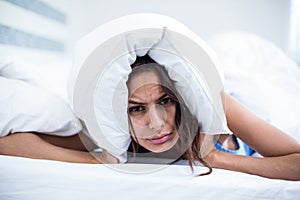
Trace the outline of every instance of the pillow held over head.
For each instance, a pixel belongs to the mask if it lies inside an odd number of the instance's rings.
[[[221,97],[222,85],[222,77],[218,68],[218,63],[210,50],[203,41],[187,28],[175,20],[165,16],[154,14],[136,14],[117,19],[105,24],[83,38],[78,42],[75,55],[75,60],[69,84],[69,97],[75,113],[85,124],[91,136],[99,147],[103,148],[116,157],[122,162],[126,162],[126,153],[130,140],[127,111],[128,97],[126,82],[131,71],[130,65],[135,62],[136,56],[148,55],[158,63],[165,66],[177,89],[184,99],[188,107],[197,118],[202,132],[210,134],[228,133]]]

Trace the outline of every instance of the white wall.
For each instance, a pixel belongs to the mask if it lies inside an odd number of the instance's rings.
[[[52,10],[49,6],[38,1],[34,5],[32,1],[8,1],[0,0],[0,62],[6,63],[12,61],[20,63],[25,66],[29,65],[29,63],[33,63],[37,65],[43,66],[47,63],[51,62],[55,59],[64,59],[65,55],[64,53],[65,45],[65,41],[68,40],[67,49],[74,41],[69,40],[67,36],[69,35],[70,27],[65,25],[62,20],[55,19],[53,14],[57,13]],[[44,11],[43,15],[36,11]]]
[[[289,9],[288,8],[290,0],[147,0],[75,0],[71,1],[67,0],[45,0],[48,2],[61,8],[67,12],[69,16],[68,27],[69,32],[68,39],[69,49],[71,53],[76,40],[96,27],[104,23],[117,17],[133,13],[144,12],[153,12],[168,15],[177,19],[185,24],[200,36],[206,39],[211,35],[226,30],[239,30],[250,31],[270,40],[283,49],[286,47],[287,37]]]

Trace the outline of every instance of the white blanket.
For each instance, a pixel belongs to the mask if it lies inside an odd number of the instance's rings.
[[[137,198],[145,200],[150,199],[190,199],[220,199],[224,200],[228,199],[232,200],[237,199],[273,199],[298,199],[300,195],[300,181],[288,181],[268,179],[256,176],[224,170],[214,169],[212,174],[207,176],[197,177],[194,175],[206,169],[200,166],[193,175],[191,172],[189,166],[177,165],[165,166],[154,172],[150,173],[133,174],[117,171],[109,165],[78,164],[55,161],[39,160],[24,158],[5,156],[0,156],[0,200],[14,199],[31,200],[50,200],[57,199],[72,200],[115,199],[130,200]],[[146,164],[119,164],[123,169],[137,167],[140,169],[152,168],[152,165]]]

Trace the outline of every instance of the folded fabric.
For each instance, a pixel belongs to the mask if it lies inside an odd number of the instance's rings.
[[[175,83],[177,89],[186,103],[192,114],[196,116],[202,128],[201,132],[212,134],[226,133],[230,132],[227,127],[222,103],[221,92],[223,88],[222,77],[218,68],[218,63],[211,51],[202,40],[186,27],[175,20],[165,16],[154,14],[137,14],[119,18],[100,27],[80,40],[77,45],[73,67],[69,83],[69,93],[70,101],[75,113],[85,124],[91,136],[99,147],[104,148],[122,162],[126,162],[126,153],[130,140],[127,111],[128,97],[126,82],[131,71],[131,65],[135,60],[137,56],[143,56],[147,54],[154,60],[165,67],[170,77]]]

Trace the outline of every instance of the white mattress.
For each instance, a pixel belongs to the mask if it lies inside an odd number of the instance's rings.
[[[288,181],[268,179],[256,176],[224,170],[214,169],[212,174],[207,176],[197,177],[191,173],[189,166],[181,165],[162,166],[159,170],[149,173],[134,174],[118,171],[112,168],[113,165],[78,164],[55,161],[42,160],[5,156],[0,156],[0,200],[15,199],[30,200],[41,199],[45,200],[62,199],[82,200],[99,199],[133,199],[137,198],[145,200],[148,199],[193,199],[257,199],[298,199],[300,196],[300,181]],[[123,169],[134,167],[138,169],[151,169],[154,165],[144,164],[120,164]],[[198,167],[198,172],[206,169],[202,167]]]

